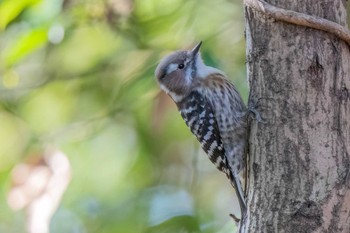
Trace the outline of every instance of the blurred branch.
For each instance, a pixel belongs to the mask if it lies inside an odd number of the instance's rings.
[[[43,135],[39,137],[39,141],[43,142],[48,143],[59,137],[63,135],[67,135],[69,133],[68,132],[80,130],[83,128],[86,129],[86,127],[93,123],[104,119],[109,117],[113,117],[118,113],[122,112],[123,110],[122,108],[118,106],[118,107],[111,109],[103,114],[80,121],[75,122],[65,125],[65,126],[54,131],[49,134]],[[96,135],[96,130],[92,133]],[[103,128],[102,126],[101,129]]]
[[[7,197],[8,203],[11,208],[15,210],[25,208],[27,213],[27,233],[49,233],[49,227],[51,219],[57,209],[63,195],[71,179],[71,169],[69,161],[66,155],[60,151],[51,149],[42,155],[41,156],[39,162],[35,164],[26,163],[17,165],[12,172],[12,180],[14,184]]]
[[[64,75],[60,74],[60,75],[48,72],[41,80],[41,81],[34,84],[30,86],[27,86],[14,89],[0,88],[1,95],[4,94],[16,92],[28,91],[44,86],[50,82],[59,80],[61,81],[84,78],[84,77],[93,75],[105,70],[110,64],[111,63],[105,62],[109,60],[109,58],[108,58],[90,69],[82,73],[76,74],[72,74]],[[60,79],[57,78],[59,75]],[[64,78],[61,77],[63,76]]]

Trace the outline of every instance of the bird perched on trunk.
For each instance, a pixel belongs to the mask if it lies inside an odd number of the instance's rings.
[[[162,59],[157,68],[155,74],[161,89],[167,93],[173,100],[176,104],[183,118],[187,125],[198,140],[211,161],[220,171],[224,172],[235,189],[237,194],[241,210],[241,215],[244,216],[246,212],[246,204],[243,191],[239,177],[240,171],[244,168],[246,152],[247,132],[247,109],[240,95],[233,84],[229,81],[224,73],[217,69],[204,64],[199,51],[202,43],[201,41],[191,50],[176,51]]]

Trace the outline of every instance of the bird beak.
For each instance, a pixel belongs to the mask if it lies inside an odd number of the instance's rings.
[[[196,57],[199,52],[200,48],[202,44],[202,41],[200,41],[192,50],[191,52],[194,59]]]

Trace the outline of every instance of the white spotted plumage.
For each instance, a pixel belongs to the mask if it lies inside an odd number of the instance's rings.
[[[209,139],[210,139],[210,138],[212,134],[212,133],[209,129],[208,127],[209,132],[208,130],[207,134],[202,138],[206,141]]]

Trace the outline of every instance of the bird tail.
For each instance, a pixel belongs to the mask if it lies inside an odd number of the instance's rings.
[[[240,206],[241,212],[241,218],[243,218],[246,213],[247,209],[246,203],[244,198],[244,194],[240,180],[239,176],[237,174],[233,174],[232,170],[230,173],[231,175],[230,179],[231,183],[235,190],[237,195]]]

